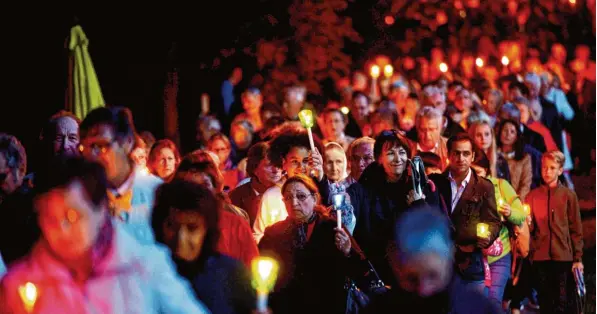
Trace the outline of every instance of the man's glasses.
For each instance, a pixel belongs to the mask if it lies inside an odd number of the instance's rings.
[[[282,196],[285,201],[291,202],[296,197],[297,200],[301,202],[305,201],[308,197],[313,195],[312,193],[310,194],[299,193],[295,196],[289,194],[287,195]]]
[[[95,154],[93,155],[105,154],[113,143],[115,142],[113,141],[109,141],[111,142],[99,143],[93,143],[88,145],[80,144],[78,148],[82,155],[83,154]]]

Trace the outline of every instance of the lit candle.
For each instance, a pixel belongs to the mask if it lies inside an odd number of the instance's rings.
[[[310,110],[304,109],[306,110],[301,110],[298,115],[302,126],[306,128],[308,133],[309,140],[311,148],[311,151],[315,152],[315,149],[313,137],[311,129],[313,127],[314,123],[313,115],[311,110]]]
[[[370,74],[373,79],[377,79],[379,77],[380,73],[380,69],[378,65],[374,65],[371,67]]]
[[[477,57],[475,61],[475,62],[478,68],[479,66],[480,68],[484,66],[484,62],[482,58],[478,57]]]
[[[345,106],[342,106],[340,109],[341,112],[346,115],[350,112],[349,108]]]
[[[38,296],[37,288],[36,287],[33,283],[29,282],[28,281],[25,285],[21,285],[18,289],[19,295],[23,303],[25,309],[28,313],[32,312],[33,309]]]
[[[523,210],[527,216],[530,215],[531,211],[530,213],[531,208],[530,210],[530,205],[527,204],[523,204]]]
[[[485,223],[478,223],[477,226],[477,236],[483,238],[488,238],[489,236],[489,232],[488,225]]]
[[[267,257],[257,257],[252,262],[252,267],[253,279],[252,283],[257,292],[257,308],[258,312],[263,312],[267,311],[267,300],[269,292],[273,289],[277,278],[278,268],[278,264],[274,259]]]
[[[500,206],[500,207],[504,205],[504,201],[503,198],[499,197],[501,198],[498,198],[498,206]]]
[[[501,59],[501,62],[503,66],[508,66],[510,62],[509,58],[507,56],[503,56]]]
[[[337,228],[342,228],[342,224],[341,220],[342,212],[340,208],[344,202],[345,196],[344,194],[339,193],[334,195],[333,194],[334,207],[335,205],[337,216]]]
[[[390,78],[393,74],[393,66],[389,64],[388,64],[384,66],[384,75],[386,78]]]
[[[442,62],[441,64],[440,62],[439,68],[442,73],[446,73],[448,70],[448,65],[446,63]]]

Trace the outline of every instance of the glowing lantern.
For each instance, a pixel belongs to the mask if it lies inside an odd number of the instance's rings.
[[[475,64],[478,65],[476,66],[480,68],[484,66],[484,62],[482,58],[478,57],[477,57],[475,61]]]
[[[483,238],[488,238],[490,234],[489,231],[488,225],[484,223],[478,223],[477,226],[477,236]]]
[[[384,66],[384,75],[386,78],[390,78],[393,74],[393,66],[389,64],[388,64]]]
[[[267,298],[270,291],[274,288],[278,273],[279,265],[274,259],[267,257],[257,257],[252,262],[252,270],[253,278],[252,283],[257,292],[257,310],[264,313],[267,309]]]
[[[375,79],[379,77],[380,75],[380,69],[378,65],[373,65],[371,68],[370,73],[371,77]]]
[[[32,311],[35,305],[38,295],[37,287],[32,283],[28,282],[23,285],[19,286],[18,291],[20,297],[23,303],[25,310],[29,313]]]
[[[439,68],[442,73],[446,73],[448,71],[448,67],[446,63],[442,62],[441,64],[440,62]]]

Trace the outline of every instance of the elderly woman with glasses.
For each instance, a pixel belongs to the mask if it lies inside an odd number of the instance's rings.
[[[359,270],[362,256],[354,249],[347,231],[336,227],[336,222],[327,216],[325,208],[320,205],[320,195],[317,187],[311,178],[303,174],[297,174],[286,181],[282,187],[283,200],[288,211],[288,218],[267,228],[259,245],[261,255],[270,256],[276,259],[280,265],[280,273],[271,298],[271,308],[274,313],[304,313],[315,310],[321,313],[344,313],[346,304],[345,277]]]

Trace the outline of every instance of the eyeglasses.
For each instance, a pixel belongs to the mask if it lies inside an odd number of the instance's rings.
[[[114,142],[115,141],[108,141],[110,142],[98,143],[93,143],[88,145],[80,144],[78,148],[81,153],[84,154],[90,154],[90,153],[95,155],[102,154],[106,153],[107,151]]]
[[[283,196],[283,199],[286,201],[291,202],[296,197],[297,200],[301,202],[305,201],[308,197],[313,195],[313,193],[309,194],[299,193],[295,196],[291,195],[287,195]]]

